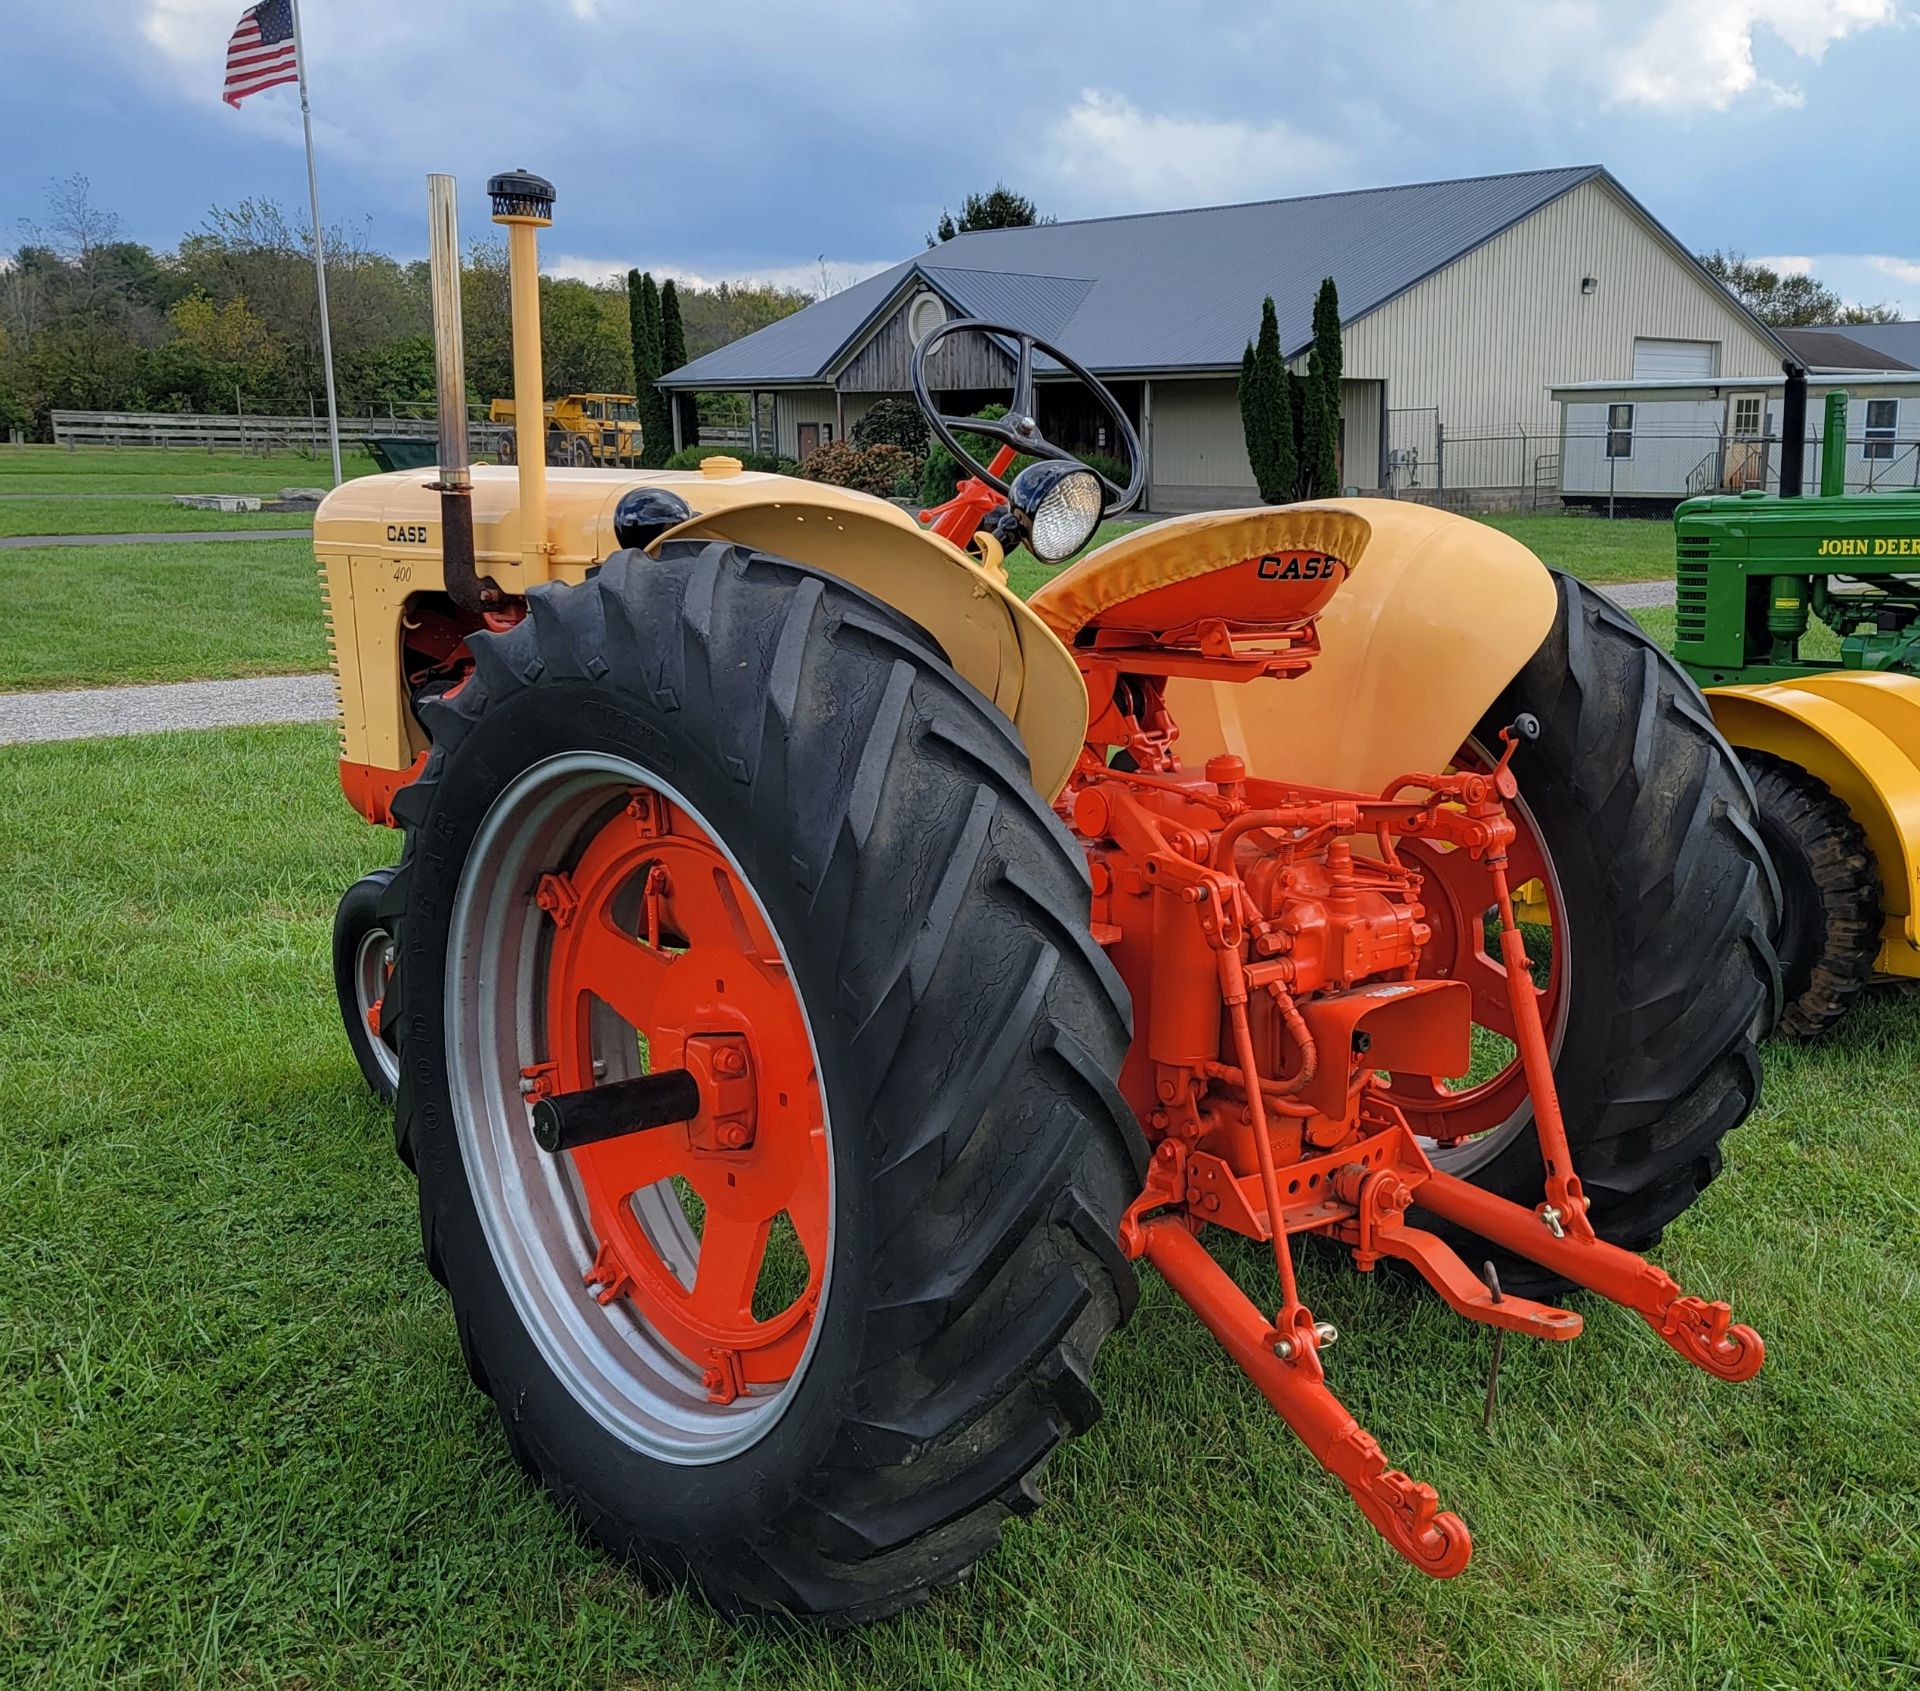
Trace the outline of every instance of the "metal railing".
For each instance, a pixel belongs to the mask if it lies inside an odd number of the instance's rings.
[[[149,446],[266,453],[294,451],[318,457],[327,451],[328,431],[325,415],[294,416],[217,414],[98,412],[56,410],[51,414],[55,444],[71,448],[83,445]],[[437,439],[437,421],[430,411],[417,416],[394,413],[340,418],[342,443],[359,445],[370,439]],[[471,426],[473,452],[483,457],[495,451],[506,427],[477,419]]]

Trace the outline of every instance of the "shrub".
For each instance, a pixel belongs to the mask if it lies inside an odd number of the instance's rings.
[[[920,479],[920,501],[927,506],[934,506],[952,498],[964,473],[957,460],[937,441],[929,451]],[[990,463],[1001,444],[982,436],[962,432],[958,437],[961,444],[984,466]],[[997,419],[1006,416],[1007,407],[991,403],[972,415],[982,419]],[[1035,460],[1028,455],[1017,456],[1003,478],[1008,481]]]
[[[1131,472],[1126,464],[1112,455],[1097,451],[1089,451],[1076,454],[1090,468],[1110,481],[1116,489],[1125,490],[1131,478]]]
[[[890,497],[903,480],[917,476],[919,461],[915,455],[896,445],[883,443],[862,448],[846,441],[824,444],[803,463],[799,473],[805,478],[885,497]]]
[[[853,424],[850,435],[853,445],[864,448],[883,444],[900,447],[919,459],[926,455],[929,441],[928,427],[916,404],[906,399],[886,398],[879,401]]]

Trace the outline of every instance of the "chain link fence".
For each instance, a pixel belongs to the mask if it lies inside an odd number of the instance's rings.
[[[1708,494],[1779,490],[1781,442],[1778,432],[1736,431],[1647,417],[1648,406],[1609,406],[1596,421],[1569,421],[1557,429],[1450,428],[1435,407],[1387,411],[1387,485],[1397,495],[1474,508],[1556,508],[1567,499],[1587,505],[1671,501]],[[1848,494],[1920,490],[1920,426],[1850,431],[1845,440],[1843,486]],[[1816,418],[1805,442],[1803,485],[1809,493],[1819,489],[1823,441]]]

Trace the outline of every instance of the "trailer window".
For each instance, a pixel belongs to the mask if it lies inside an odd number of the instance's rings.
[[[1634,405],[1630,403],[1609,405],[1605,455],[1610,459],[1630,458],[1632,454],[1632,438]]]
[[[1888,460],[1893,457],[1898,401],[1891,399],[1868,399],[1865,405],[1864,456],[1868,459]]]

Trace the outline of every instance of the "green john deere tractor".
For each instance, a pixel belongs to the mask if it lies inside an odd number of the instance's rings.
[[[1806,1038],[1832,1027],[1861,988],[1874,979],[1920,978],[1920,581],[1920,491],[1845,493],[1847,394],[1829,393],[1818,497],[1800,496],[1806,396],[1804,372],[1789,372],[1784,413],[1780,496],[1756,492],[1686,501],[1676,510],[1676,656],[1706,690],[1717,726],[1746,762],[1760,800],[1755,819],[1782,883],[1783,1031]]]

